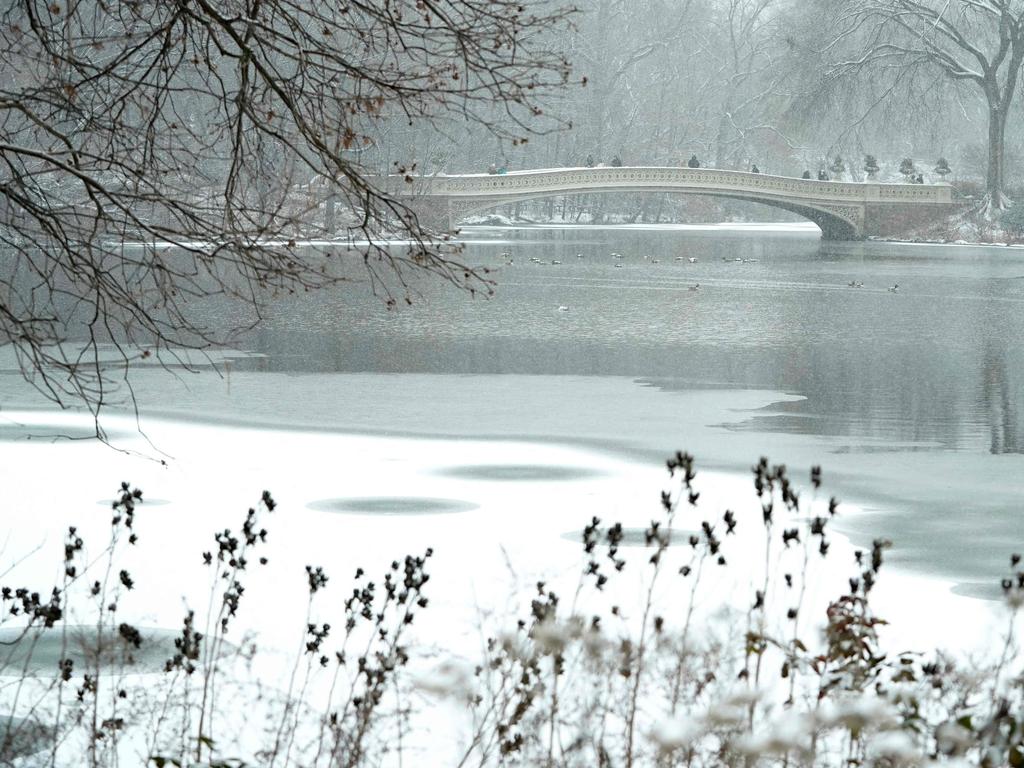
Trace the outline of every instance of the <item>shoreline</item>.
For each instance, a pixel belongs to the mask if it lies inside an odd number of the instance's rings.
[[[584,452],[609,462],[629,464],[645,471],[659,472],[668,449],[674,445],[670,434],[656,434],[642,442],[602,429],[581,433],[567,431],[571,424],[559,424],[545,434],[502,422],[484,430],[472,419],[446,420],[446,428],[406,419],[410,414],[396,413],[382,423],[370,424],[375,418],[329,418],[319,423],[292,419],[289,413],[268,414],[258,407],[244,416],[230,408],[191,408],[180,410],[142,407],[141,432],[134,433],[135,422],[130,414],[112,408],[105,420],[113,451],[124,451],[151,460],[185,458],[159,437],[165,430],[260,434],[270,442],[277,438],[305,442],[366,440],[416,444],[438,443],[448,445],[471,443],[495,449],[506,444],[529,445],[552,451]],[[896,533],[908,510],[892,506],[893,500],[870,493],[871,483],[853,469],[838,466],[827,456],[810,456],[796,446],[780,446],[770,454],[800,466],[813,459],[829,464],[830,486],[851,513],[837,522],[836,530],[857,546],[865,548],[875,535],[893,538],[901,557],[905,548],[914,549],[914,537]],[[705,444],[710,434],[719,432],[723,422],[741,420],[778,402],[804,399],[796,394],[761,390],[733,390],[728,402],[719,402],[721,391],[702,389],[688,391],[684,410],[698,409],[691,421],[672,419],[678,433],[687,435],[687,444]],[[89,415],[55,411],[51,408],[12,405],[4,416],[28,435],[40,429],[39,439],[7,442],[12,447],[42,445],[73,450],[80,440],[63,440],[53,437],[57,428],[76,436],[75,424],[87,430],[92,424]],[[992,603],[989,595],[976,594],[979,588],[996,587],[981,571],[944,568],[935,569],[918,562],[902,562],[898,570],[913,582],[938,584],[933,592]],[[401,385],[404,390],[433,391],[456,384],[452,377],[424,374],[410,381],[408,374],[356,374],[345,376],[345,390],[355,402],[363,401],[367,393]],[[748,485],[747,470],[751,456],[745,462],[720,446],[697,456],[703,473],[730,477],[735,488],[729,496]],[[498,388],[503,393],[527,383],[545,401],[573,377],[504,375]],[[251,405],[262,401],[252,389],[267,374],[238,374],[234,396]],[[606,396],[620,399],[623,386],[643,384],[633,377],[615,377],[607,381],[588,382]],[[295,388],[308,394],[320,389],[324,376],[312,375],[297,377],[284,374]],[[496,380],[495,376],[456,376],[461,383],[455,397],[474,379]],[[708,413],[698,403],[708,400],[726,411]]]
[[[695,223],[605,223],[598,224],[565,222],[547,222],[515,221],[507,224],[495,223],[471,223],[460,226],[458,231],[471,230],[514,231],[535,230],[612,230],[707,232],[719,234],[759,232],[785,234],[803,234],[820,233],[819,227],[811,222],[717,222]],[[939,239],[935,238],[907,238],[891,239],[872,236],[859,240],[821,241],[833,244],[843,245],[860,244],[877,244],[889,246],[917,245],[1004,249],[1024,249],[1024,242],[995,242]],[[455,238],[461,242],[470,242],[459,238]]]

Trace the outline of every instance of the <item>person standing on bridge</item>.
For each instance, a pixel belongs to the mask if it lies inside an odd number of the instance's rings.
[[[829,178],[827,174],[824,169],[820,169],[818,173],[818,177],[817,177],[819,181],[829,181]]]
[[[595,166],[595,162],[594,158],[592,154],[588,154],[587,158],[585,163],[587,168],[592,168]]]
[[[620,157],[617,155],[612,158],[611,165],[613,167],[622,167],[623,163]]]
[[[812,178],[811,172],[809,170],[805,170],[802,175],[802,179],[809,180],[813,179]]]
[[[687,164],[689,168],[699,169],[701,166],[697,157],[694,153],[689,160]]]
[[[760,174],[760,171],[758,167],[755,162],[755,164],[753,164],[751,169],[751,173],[756,174]]]

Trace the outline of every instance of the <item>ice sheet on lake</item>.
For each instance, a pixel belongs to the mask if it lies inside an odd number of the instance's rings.
[[[280,504],[268,521],[270,569],[253,571],[248,593],[259,596],[243,606],[237,630],[251,629],[274,648],[289,649],[304,620],[305,564],[322,565],[342,588],[357,567],[381,574],[392,559],[433,547],[430,618],[419,630],[424,641],[469,654],[479,648],[479,618],[508,616],[522,610],[538,578],[567,595],[574,591],[584,561],[569,532],[581,530],[594,516],[638,530],[660,517],[658,494],[668,483],[663,467],[571,446],[515,440],[432,439],[284,430],[270,431],[150,420],[146,434],[170,458],[165,465],[153,460],[151,447],[139,437],[131,447],[140,453],[121,453],[93,442],[0,444],[0,460],[12,482],[6,483],[7,562],[29,555],[7,578],[12,583],[51,584],[61,560],[63,531],[75,524],[85,541],[88,559],[100,552],[109,535],[109,514],[95,504],[96,498],[113,497],[123,479],[169,504],[139,508],[135,526],[141,542],[116,564],[130,571],[138,587],[124,596],[118,615],[149,627],[179,627],[184,604],[204,606],[209,582],[199,554],[211,546],[213,531],[239,527],[246,510],[266,487]],[[889,566],[874,594],[878,613],[893,622],[886,635],[897,649],[933,642],[936,637],[948,648],[970,648],[988,643],[994,630],[995,604],[953,594],[949,582],[905,573]],[[722,552],[735,565],[763,560],[759,509],[748,479],[699,469],[700,514],[683,509],[676,526],[695,529],[705,514],[717,517],[727,508],[738,512],[740,536],[729,538]],[[808,597],[820,618],[828,599],[841,595],[853,570],[852,545],[832,532],[831,567],[821,568]],[[706,606],[729,605],[749,597],[761,576],[732,566],[711,581]],[[455,509],[381,512],[369,499],[455,500]],[[630,606],[639,593],[643,556],[609,591],[609,597]],[[8,415],[26,424],[75,426],[75,417],[26,412]],[[508,473],[504,467],[559,467],[565,471],[550,478]],[[684,588],[677,577],[663,581],[658,600],[678,602]],[[357,499],[347,515],[316,506],[323,499]],[[688,547],[673,547],[669,560],[687,557]],[[479,478],[466,477],[467,466],[479,468]],[[129,424],[111,424],[124,432]]]

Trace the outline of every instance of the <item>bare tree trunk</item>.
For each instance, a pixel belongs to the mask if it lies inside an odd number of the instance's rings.
[[[1003,210],[1012,204],[1004,193],[1005,131],[1007,112],[998,104],[990,103],[988,133],[988,159],[985,197],[982,206],[982,212],[987,219],[991,219],[994,212]]]
[[[892,69],[893,55],[900,55],[910,65],[926,63],[951,81],[969,83],[981,90],[988,105],[987,167],[986,188],[978,213],[988,220],[1013,204],[1005,195],[1004,179],[1006,121],[1015,97],[1024,61],[1024,19],[1017,0],[966,1],[956,13],[950,11],[950,3],[937,0],[861,0],[851,17],[856,27],[864,23],[867,49],[851,63],[841,64],[838,71],[855,71],[868,67]]]
[[[666,194],[662,194],[658,196],[658,203],[655,212],[653,223],[660,223],[665,202],[666,198]]]
[[[646,196],[642,194],[634,196],[635,203],[631,206],[633,213],[629,214],[628,223],[633,224],[643,215],[646,209]]]
[[[728,128],[728,112],[732,109],[728,104],[723,107],[723,112],[719,119],[715,137],[715,153],[714,158],[715,167],[721,169],[727,167],[726,152],[726,136]]]
[[[593,79],[594,97],[588,102],[587,128],[592,131],[590,144],[586,152],[598,162],[602,161],[606,134],[608,129],[607,109],[608,92],[612,86],[609,82],[610,72],[606,71]],[[611,0],[600,0],[596,16],[596,28],[600,32],[595,44],[598,51],[608,50],[609,46],[607,38],[609,24],[608,19],[611,13]]]

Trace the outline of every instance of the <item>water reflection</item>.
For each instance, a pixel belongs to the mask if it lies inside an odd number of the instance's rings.
[[[983,362],[983,379],[982,392],[989,415],[989,422],[991,437],[991,454],[1022,453],[1021,445],[1018,439],[1019,413],[1018,403],[1021,393],[1021,385],[1012,386],[1010,382],[1005,349],[994,346],[990,340],[986,340]]]
[[[267,357],[233,362],[234,369],[300,372],[387,372],[568,374],[643,378],[663,387],[758,388],[799,393],[808,399],[755,416],[746,429],[847,437],[853,446],[883,439],[925,450],[937,447],[1019,454],[1024,351],[1017,342],[1024,333],[1024,255],[1010,250],[894,248],[879,244],[823,246],[814,234],[623,230],[546,229],[477,232],[466,249],[469,262],[494,267],[498,294],[492,299],[471,298],[435,281],[421,282],[414,306],[388,311],[360,286],[274,303],[265,323],[244,342]],[[513,253],[514,266],[505,265],[505,252]],[[487,235],[508,238],[487,244]],[[899,282],[899,294],[886,290]]]

